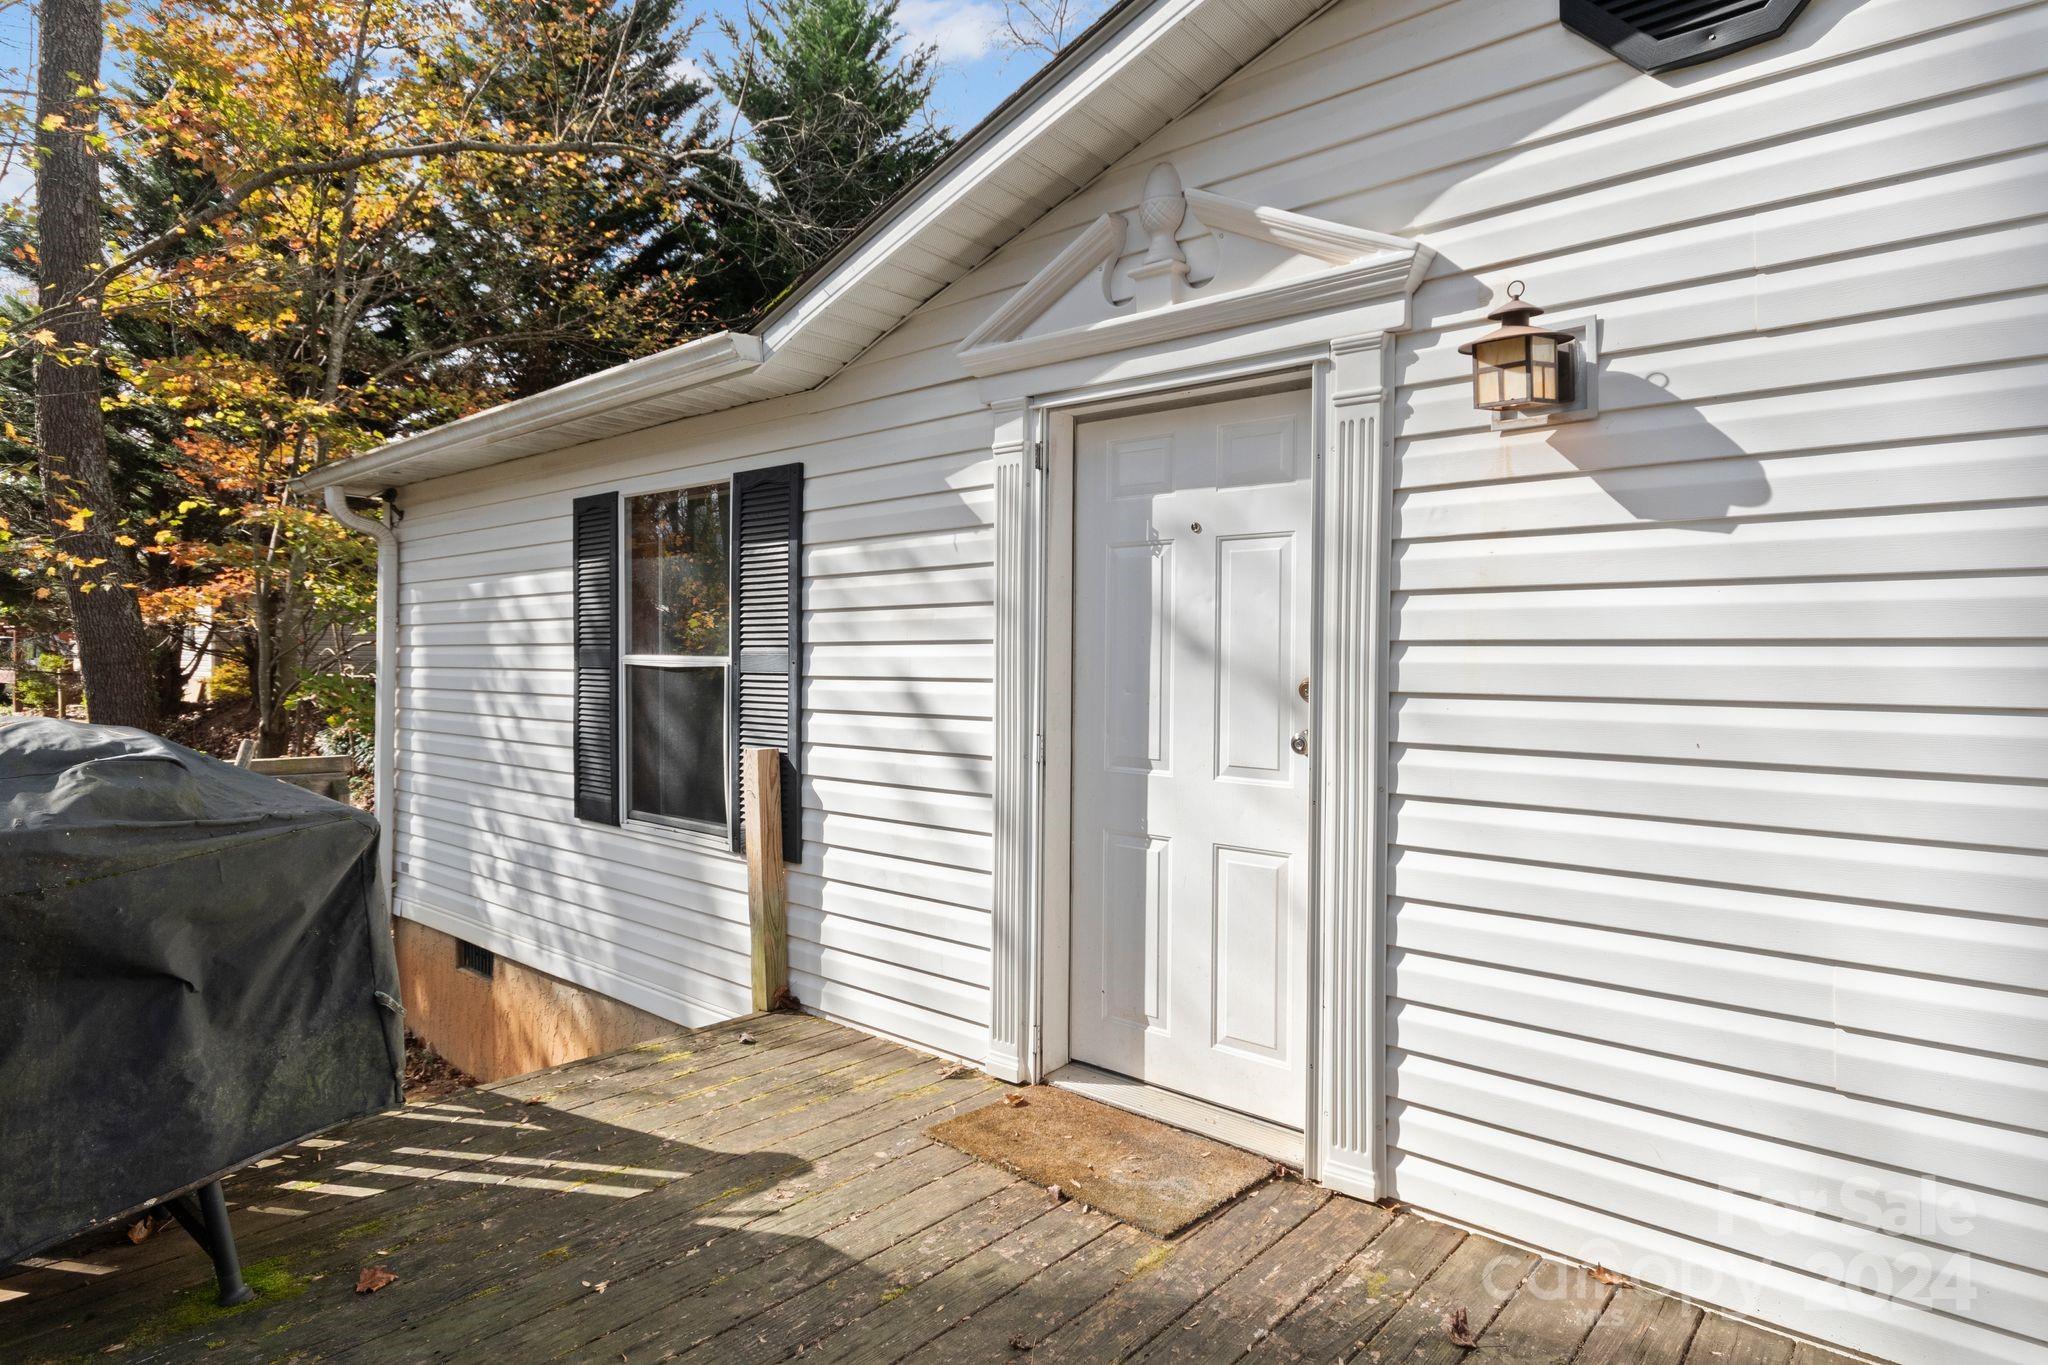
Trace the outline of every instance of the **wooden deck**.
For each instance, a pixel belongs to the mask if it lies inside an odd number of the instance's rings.
[[[1277,1179],[1168,1244],[932,1143],[923,1132],[936,1118],[993,1101],[1004,1087],[965,1070],[809,1017],[764,1015],[353,1123],[230,1182],[243,1256],[263,1297],[243,1310],[215,1310],[205,1259],[175,1227],[139,1244],[77,1244],[0,1275],[0,1356],[10,1359],[400,1360],[682,1360],[744,1365],[783,1361],[1168,1361],[1571,1362],[1593,1365],[1818,1365],[1840,1358],[1429,1220]],[[1470,1353],[1451,1341],[1444,1319],[1461,1307],[1481,1347]],[[375,1265],[399,1277],[376,1294],[355,1293],[360,1271]]]

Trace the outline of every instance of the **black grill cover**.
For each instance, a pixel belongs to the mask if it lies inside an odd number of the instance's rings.
[[[218,1175],[341,1121],[401,1104],[403,1041],[394,955],[376,870],[377,822],[369,814],[137,731],[42,719],[0,720],[0,1153],[0,1265]]]

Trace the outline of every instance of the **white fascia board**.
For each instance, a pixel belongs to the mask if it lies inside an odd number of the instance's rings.
[[[1034,100],[1027,85],[1017,110],[1008,120],[993,120],[981,137],[938,164],[925,186],[870,226],[843,250],[840,263],[829,265],[811,284],[768,313],[762,334],[774,349],[843,295],[860,287],[870,272],[887,261],[924,228],[945,218],[961,200],[1002,172],[1019,152],[1130,71],[1130,66],[1191,15],[1215,0],[1157,0],[1151,5],[1120,5],[1105,15],[1100,28],[1049,65],[1039,79],[1046,87]],[[1077,167],[1084,181],[1101,172],[1102,166]]]
[[[417,467],[432,459],[436,476],[505,459],[508,445],[594,415],[629,412],[634,402],[750,373],[768,361],[769,350],[761,338],[747,333],[721,332],[557,386],[529,397],[493,407],[416,435],[400,439],[364,455],[336,462],[299,479],[296,486],[310,492],[338,485],[352,492],[367,492],[418,480]],[[650,424],[672,418],[650,415]],[[540,453],[546,445],[522,453]]]
[[[389,444],[367,454],[338,462],[297,481],[308,492],[339,485],[352,493],[365,493],[581,443],[588,437],[568,437],[555,446],[534,440],[552,429],[600,414],[631,417],[634,402],[766,369],[763,378],[776,376],[775,354],[844,300],[856,301],[874,274],[914,246],[921,233],[983,187],[1001,178],[1018,155],[1114,85],[1139,79],[1133,69],[1155,46],[1198,13],[1228,0],[1123,0],[989,119],[902,200],[849,242],[838,257],[768,313],[755,333],[720,333]],[[676,420],[673,409],[651,409],[643,426]],[[1104,168],[1091,163],[1070,168],[1077,180],[1090,179]],[[818,382],[814,377],[786,385],[790,392]]]

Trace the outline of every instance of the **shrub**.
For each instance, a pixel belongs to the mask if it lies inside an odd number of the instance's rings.
[[[227,657],[217,661],[211,674],[208,695],[214,704],[249,700],[253,694],[251,677],[247,667],[239,658]]]
[[[23,707],[36,711],[50,710],[56,706],[59,694],[59,681],[68,671],[68,663],[62,656],[54,653],[43,653],[38,655],[31,666],[22,670],[16,684],[16,696]]]

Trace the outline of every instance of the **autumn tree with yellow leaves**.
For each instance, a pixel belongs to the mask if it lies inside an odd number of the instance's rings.
[[[942,152],[950,139],[929,119],[931,53],[902,47],[890,0],[777,0],[725,34],[739,55],[716,71],[728,108],[716,116],[686,50],[694,28],[676,0],[160,0],[103,14],[100,0],[43,0],[39,102],[15,110],[20,142],[34,141],[36,212],[0,228],[0,264],[38,287],[0,307],[0,616],[75,636],[93,718],[149,726],[203,657],[246,668],[263,754],[283,750],[301,702],[362,712],[373,577],[370,547],[295,491],[295,479],[329,460],[749,318]]]
[[[0,325],[0,357],[34,355],[42,526],[19,497],[4,533],[19,595],[69,598],[95,719],[144,724],[194,648],[247,655],[264,753],[283,749],[292,704],[346,665],[371,601],[368,549],[293,490],[297,475],[396,435],[677,341],[743,304],[697,287],[715,233],[690,192],[712,125],[681,53],[688,34],[670,4],[420,3],[416,0],[165,0],[113,23],[120,83],[77,82],[61,111],[46,101],[44,135],[111,166],[103,224],[85,232],[84,263],[50,282],[60,159],[39,150],[39,213],[17,254],[17,268],[47,277],[41,298]],[[118,480],[93,433],[154,422],[162,434]],[[43,381],[48,374],[90,394],[90,420]]]

